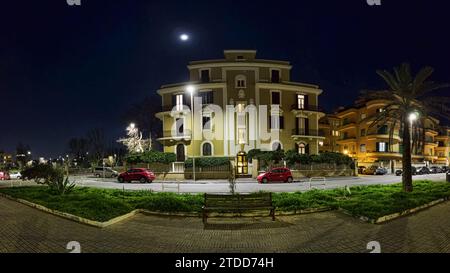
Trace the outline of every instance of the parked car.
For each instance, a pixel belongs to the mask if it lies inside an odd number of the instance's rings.
[[[401,176],[403,172],[401,169],[397,169],[399,170],[396,170],[395,174],[398,176]],[[410,167],[412,168],[412,175],[417,175],[417,170],[414,166]]]
[[[366,168],[363,173],[363,174],[368,175],[374,175],[376,172],[378,168],[377,166],[371,166],[367,168]]]
[[[257,178],[258,183],[279,182],[283,182],[292,183],[293,181],[293,177],[290,169],[288,168],[275,168],[267,172],[260,174]]]
[[[421,167],[417,169],[417,173],[420,175],[426,174],[430,174],[431,172],[429,168],[427,167]]]
[[[434,166],[430,167],[431,174],[432,173],[441,173],[443,172],[442,168],[441,168],[437,166]]]
[[[152,182],[156,177],[154,173],[144,168],[134,168],[122,173],[118,176],[118,181],[121,183],[134,181],[138,181],[142,183]]]
[[[378,167],[375,172],[375,175],[384,175],[388,173],[386,172],[388,172],[386,168],[382,167]]]
[[[109,167],[96,167],[94,170],[94,176],[99,177],[106,177],[111,178],[118,177],[119,173],[111,168]]]
[[[365,166],[358,166],[358,174],[364,174],[364,172],[366,168]]]
[[[450,172],[450,170],[448,166],[442,166],[441,168],[443,173],[447,173],[449,170]]]
[[[20,177],[22,177],[20,172],[16,171],[17,172],[12,172],[9,174],[10,178],[11,179],[17,180],[22,178]]]
[[[9,180],[10,178],[9,173],[5,171],[0,171],[0,180]]]

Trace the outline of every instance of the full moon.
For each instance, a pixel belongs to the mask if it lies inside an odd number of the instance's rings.
[[[181,34],[183,35],[180,35],[180,40],[185,41],[189,40],[189,35],[185,34]]]

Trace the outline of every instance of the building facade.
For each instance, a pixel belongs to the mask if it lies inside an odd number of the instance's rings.
[[[162,98],[162,111],[155,116],[162,120],[164,136],[158,140],[163,144],[165,152],[174,152],[177,156],[177,161],[183,161],[189,157],[226,157],[235,158],[253,149],[270,150],[282,149],[287,150],[296,149],[299,153],[318,154],[319,144],[325,138],[319,134],[319,119],[325,115],[319,108],[319,96],[323,91],[316,85],[292,82],[290,73],[292,68],[289,62],[257,59],[255,50],[225,50],[223,59],[189,62],[189,82],[165,85],[157,91]]]
[[[389,131],[391,124],[383,124],[372,126],[374,120],[378,113],[388,104],[387,100],[357,101],[353,107],[339,109],[335,116],[339,118],[341,123],[338,128],[339,134],[339,139],[337,142],[339,146],[339,152],[346,154],[358,160],[359,166],[366,166],[377,165],[385,167],[392,172],[397,168],[401,168],[402,152],[402,140],[399,124],[394,128],[392,136]],[[415,166],[445,163],[442,157],[440,161],[437,153],[439,144],[437,140],[442,139],[441,145],[444,146],[445,137],[438,138],[439,130],[436,124],[440,122],[432,117],[424,121],[422,126],[418,129],[413,122],[411,128],[413,150],[412,159]],[[441,155],[445,154],[442,148]]]
[[[330,114],[325,115],[327,116],[322,117],[319,121],[319,126],[320,134],[324,136],[325,138],[323,142],[319,142],[319,152],[340,152],[338,141],[340,140],[340,133],[338,129],[341,125],[341,120],[336,115]]]
[[[437,157],[436,163],[442,165],[449,166],[450,154],[450,127],[444,127],[439,131],[439,135],[434,138],[437,142],[437,147],[435,147],[435,154]]]

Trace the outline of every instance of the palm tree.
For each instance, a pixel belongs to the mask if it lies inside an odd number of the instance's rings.
[[[381,99],[389,101],[376,116],[370,127],[380,124],[389,125],[389,134],[391,139],[396,128],[400,129],[402,141],[403,141],[402,162],[403,171],[402,176],[403,191],[408,192],[413,192],[411,158],[412,147],[410,131],[410,125],[415,132],[414,142],[415,152],[423,146],[423,136],[420,135],[423,130],[418,130],[419,126],[423,126],[425,120],[434,121],[429,119],[430,115],[443,117],[447,120],[450,115],[450,98],[446,97],[431,97],[431,92],[450,86],[447,84],[439,84],[427,79],[433,74],[434,69],[430,67],[423,67],[414,77],[411,73],[410,64],[404,63],[399,67],[394,67],[394,74],[386,70],[378,70],[377,74],[381,76],[388,86],[388,90],[368,91],[362,91],[364,99]],[[413,118],[415,123],[413,128]]]

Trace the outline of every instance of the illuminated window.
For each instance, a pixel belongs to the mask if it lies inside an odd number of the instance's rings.
[[[184,96],[182,94],[178,94],[177,96],[176,94],[176,109],[177,111],[181,111],[183,108],[183,104],[184,104],[183,100]]]
[[[305,107],[305,96],[300,94],[298,94],[297,97],[297,105],[298,109],[304,109]]]
[[[304,143],[300,143],[298,146],[298,153],[301,154],[306,154],[306,145]]]
[[[360,151],[361,153],[365,153],[366,151],[366,144],[361,144],[360,147]]]

